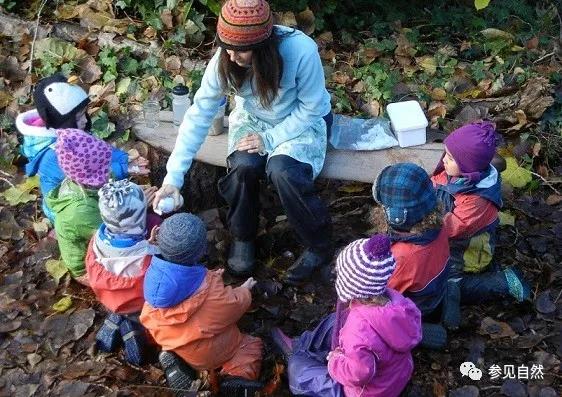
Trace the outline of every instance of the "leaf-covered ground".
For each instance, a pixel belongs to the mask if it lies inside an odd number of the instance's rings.
[[[0,268],[0,385],[3,395],[43,395],[49,392],[55,395],[160,395],[165,392],[162,373],[156,364],[136,369],[125,363],[121,354],[96,354],[93,341],[104,312],[92,294],[59,272],[57,243],[33,223],[36,212],[36,201],[15,207],[1,207],[0,216],[2,246]],[[414,350],[416,370],[406,396],[445,396],[447,392],[466,386],[478,387],[482,396],[506,395],[511,396],[553,396],[561,390],[560,357],[562,353],[562,271],[560,267],[562,211],[559,196],[523,195],[511,197],[506,212],[515,218],[515,224],[500,227],[498,259],[503,265],[518,265],[533,284],[533,302],[516,305],[509,301],[464,308],[462,328],[451,334],[447,350],[440,352]],[[265,206],[259,254],[260,264],[254,304],[240,324],[244,330],[263,337],[266,342],[263,376],[266,381],[272,378],[276,362],[283,363],[273,350],[268,336],[271,326],[279,326],[293,336],[315,325],[319,318],[333,310],[335,295],[334,287],[314,281],[299,288],[286,287],[278,280],[291,261],[301,251],[273,193],[269,192],[263,196]],[[340,246],[373,231],[373,225],[368,221],[373,202],[370,196],[370,185],[340,183],[322,183],[322,195],[329,204],[334,219],[336,244]],[[211,248],[207,262],[212,267],[224,265],[228,235],[223,226],[225,206],[200,213],[210,229]],[[522,366],[543,365],[543,380],[521,380],[521,384],[502,379],[492,380],[486,371],[492,364]],[[458,369],[463,361],[472,361],[485,371],[483,379],[478,383],[462,377]],[[276,389],[274,395],[289,395],[285,382]],[[471,396],[474,389],[463,389],[461,396]],[[243,281],[226,277],[228,283]]]
[[[413,98],[421,103],[432,126],[446,132],[466,122],[483,117],[495,120],[503,138],[500,152],[506,157],[508,168],[504,175],[504,203],[497,255],[499,264],[519,266],[532,284],[532,302],[518,305],[508,301],[464,308],[462,328],[452,333],[445,352],[414,351],[416,370],[405,396],[558,396],[562,391],[562,243],[561,165],[562,143],[562,22],[559,1],[493,0],[484,11],[475,11],[472,1],[436,1],[426,5],[397,0],[391,6],[381,1],[313,2],[299,1],[274,2],[280,23],[298,25],[318,42],[335,112],[365,116],[383,116],[386,103]],[[162,372],[156,364],[137,369],[125,364],[121,356],[95,353],[93,340],[104,313],[91,294],[65,276],[51,228],[41,213],[36,180],[24,178],[13,117],[32,107],[31,92],[36,80],[60,70],[89,91],[95,135],[146,155],[146,147],[135,142],[129,128],[146,98],[158,98],[163,108],[169,106],[169,89],[179,81],[196,91],[212,46],[217,1],[182,2],[93,0],[69,2],[8,1],[0,1],[0,253],[0,395],[166,395]],[[253,308],[240,322],[243,330],[262,336],[266,342],[263,378],[268,382],[279,369],[279,358],[272,350],[267,332],[274,325],[294,336],[311,327],[334,307],[334,287],[314,281],[298,289],[281,285],[279,277],[301,250],[271,190],[263,197],[264,214],[260,239],[258,280]],[[373,203],[369,185],[319,181],[319,188],[333,215],[335,244],[340,247],[379,228],[368,220]],[[207,264],[223,267],[229,240],[223,222],[226,209],[221,202],[201,214],[208,224],[211,247]],[[472,361],[485,372],[479,382],[461,376],[459,365],[465,361]],[[488,369],[497,364],[505,375],[512,365],[516,379],[492,379]],[[214,187],[198,192],[198,202],[216,202]],[[543,367],[544,379],[525,379],[524,369]],[[284,377],[280,385],[269,384],[274,395],[289,395]],[[152,182],[161,182],[161,164],[154,164]],[[34,40],[35,19],[41,10],[39,33]],[[232,284],[243,280],[227,279]]]

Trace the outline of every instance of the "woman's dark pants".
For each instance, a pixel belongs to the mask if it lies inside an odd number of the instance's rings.
[[[219,191],[229,205],[227,220],[229,229],[235,239],[243,241],[251,241],[257,236],[260,206],[259,197],[260,182],[267,181],[275,187],[290,223],[297,233],[303,245],[310,250],[322,254],[331,249],[331,219],[327,208],[315,191],[313,174],[311,165],[300,162],[287,155],[277,155],[270,158],[255,153],[251,154],[245,151],[236,151],[227,158],[228,174],[219,181]]]

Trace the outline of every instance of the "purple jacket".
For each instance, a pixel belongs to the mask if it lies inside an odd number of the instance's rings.
[[[391,289],[386,289],[391,301],[385,306],[366,305],[358,302],[353,302],[344,325],[340,331],[339,340],[339,352],[335,352],[328,362],[328,370],[331,377],[343,386],[346,397],[389,397],[398,396],[407,384],[413,372],[413,362],[411,351],[421,340],[421,316],[420,312],[413,302],[396,291]]]

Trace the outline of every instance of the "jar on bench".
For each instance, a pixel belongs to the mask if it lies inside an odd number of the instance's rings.
[[[217,114],[216,114],[212,124],[209,130],[209,135],[221,135],[224,131],[224,119],[226,110],[227,98],[223,97],[221,101],[219,109]]]

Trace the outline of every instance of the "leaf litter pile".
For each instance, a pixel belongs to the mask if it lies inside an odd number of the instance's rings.
[[[372,117],[383,115],[386,103],[414,98],[421,103],[433,128],[449,131],[469,121],[485,117],[494,120],[503,136],[500,152],[506,159],[503,188],[504,200],[495,259],[504,266],[518,265],[532,285],[532,303],[499,302],[463,308],[462,328],[450,334],[446,351],[414,350],[415,374],[404,396],[558,396],[562,390],[562,214],[561,175],[562,85],[560,11],[549,2],[511,2],[496,0],[484,12],[462,7],[463,22],[436,8],[422,18],[374,24],[359,31],[329,19],[313,7],[276,13],[281,24],[298,25],[318,42],[335,112]],[[170,395],[157,362],[138,369],[125,363],[121,354],[99,354],[94,347],[94,336],[105,314],[92,293],[70,280],[59,254],[51,226],[41,212],[37,178],[24,178],[13,117],[32,107],[31,90],[37,79],[61,70],[89,91],[94,134],[153,161],[152,183],[160,184],[163,161],[131,136],[131,126],[146,97],[157,98],[163,107],[169,106],[169,89],[181,81],[196,91],[210,48],[214,19],[198,7],[186,9],[174,2],[146,10],[125,1],[119,8],[104,0],[92,0],[76,5],[62,3],[57,10],[45,8],[36,40],[32,37],[39,4],[33,3],[28,10],[18,9],[16,2],[0,2],[0,174],[0,396]],[[257,279],[252,308],[239,323],[243,330],[264,338],[266,345],[262,375],[268,395],[289,395],[282,361],[272,348],[268,333],[272,326],[279,326],[288,334],[295,337],[334,309],[335,290],[317,280],[296,288],[281,284],[281,275],[302,251],[273,191],[267,189],[262,198]],[[369,218],[373,203],[368,184],[319,181],[317,185],[333,216],[335,245],[339,247],[384,228]],[[224,267],[230,239],[224,224],[226,206],[219,200],[217,206],[194,208],[208,225],[210,248],[206,263],[211,267]],[[462,376],[458,367],[468,360],[484,371],[480,382]],[[542,366],[542,379],[519,378],[518,367]],[[515,367],[514,376],[491,377],[491,366]],[[217,203],[215,189],[198,193]],[[242,281],[225,276],[225,282],[235,284]]]

